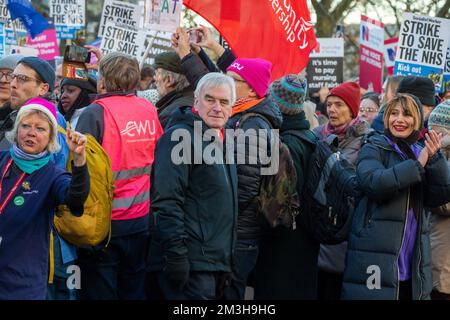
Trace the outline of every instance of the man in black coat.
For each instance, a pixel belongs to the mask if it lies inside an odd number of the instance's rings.
[[[167,125],[173,112],[180,106],[192,106],[194,102],[194,96],[192,88],[186,78],[181,68],[181,60],[175,52],[164,52],[155,56],[155,62],[153,66],[155,70],[155,84],[161,99],[155,105],[158,110],[158,115],[162,127],[165,128]]]
[[[200,81],[195,93],[195,102],[193,107],[181,107],[174,112],[169,123],[166,131],[157,144],[152,176],[151,207],[153,217],[151,228],[152,239],[148,257],[148,292],[152,299],[162,298],[169,299],[215,299],[221,296],[224,280],[231,272],[231,263],[236,238],[237,204],[237,184],[236,167],[226,161],[223,147],[224,143],[224,126],[231,114],[231,109],[235,99],[234,82],[227,76],[217,73],[210,73]],[[156,288],[149,288],[156,284]]]

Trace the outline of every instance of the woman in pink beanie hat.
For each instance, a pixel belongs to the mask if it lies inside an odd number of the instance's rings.
[[[46,297],[49,266],[48,262],[52,224],[56,207],[62,204],[67,205],[74,216],[83,215],[83,205],[89,193],[90,185],[85,150],[87,138],[83,135],[69,129],[67,133],[67,143],[72,155],[72,175],[57,166],[51,159],[51,155],[60,149],[56,138],[57,132],[56,109],[53,104],[41,98],[36,98],[29,101],[19,109],[12,131],[7,132],[6,137],[11,143],[10,151],[0,151],[0,300],[44,300]]]

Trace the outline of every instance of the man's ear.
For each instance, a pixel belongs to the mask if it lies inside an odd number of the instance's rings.
[[[41,83],[39,88],[39,92],[38,94],[39,96],[43,96],[47,94],[48,93],[50,88],[48,83]]]
[[[98,79],[97,86],[97,90],[99,94],[103,94],[107,92],[106,90],[105,81],[104,83],[104,79],[105,78],[101,77]]]
[[[170,74],[168,74],[166,80],[165,78],[164,82],[168,81],[167,82],[168,87],[173,88],[174,88],[176,84],[172,75]]]

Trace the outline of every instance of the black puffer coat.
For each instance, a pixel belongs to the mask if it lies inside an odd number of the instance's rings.
[[[412,261],[412,289],[413,299],[428,299],[432,288],[430,261],[431,250],[428,229],[428,217],[423,207],[436,207],[450,201],[450,175],[448,166],[446,161],[440,153],[428,161],[424,169],[417,160],[406,159],[381,135],[376,135],[369,138],[368,142],[361,149],[358,159],[357,174],[360,186],[365,196],[359,203],[356,209],[351,232],[348,243],[348,248],[342,295],[342,299],[382,299],[393,300],[398,299],[399,289],[399,273],[398,260],[403,240],[406,221],[408,204],[411,199],[411,188],[420,187],[419,199],[412,199],[418,203],[418,209],[416,213],[417,227],[416,239]],[[380,288],[369,290],[367,283],[368,279],[371,275],[372,266],[379,266],[380,276]]]

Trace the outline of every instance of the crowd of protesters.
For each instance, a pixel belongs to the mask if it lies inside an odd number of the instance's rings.
[[[172,37],[173,51],[156,55],[154,64],[140,69],[136,58],[120,53],[103,54],[93,48],[89,48],[98,58],[98,76],[90,76],[87,81],[61,77],[49,63],[37,57],[9,55],[0,60],[0,299],[54,299],[113,300],[206,299],[241,300],[249,298],[249,287],[253,288],[253,299],[307,299],[311,300],[368,299],[408,300],[417,299],[450,299],[450,94],[437,95],[430,78],[414,76],[394,76],[387,79],[383,94],[365,91],[355,82],[350,81],[309,95],[307,81],[302,75],[290,74],[271,82],[271,62],[253,57],[236,58],[230,49],[225,49],[214,40],[208,29],[203,26],[197,29],[201,41],[191,44],[188,32],[179,27]],[[333,245],[318,242],[299,226],[293,229],[279,227],[269,230],[262,224],[258,211],[258,196],[264,186],[264,160],[248,151],[266,148],[265,153],[275,153],[269,142],[279,136],[289,149],[298,179],[295,191],[302,195],[306,181],[306,172],[314,147],[298,137],[295,131],[322,141],[336,135],[340,153],[355,171],[361,196],[357,203],[347,240]],[[89,195],[90,178],[86,160],[87,135],[94,138],[109,156],[114,179],[110,235],[98,246],[77,247],[60,235],[53,224],[57,205],[66,204],[74,216],[84,215],[83,205]],[[81,271],[81,288],[67,288],[70,265],[78,265]],[[374,288],[368,285],[368,270],[375,265],[381,272]],[[253,139],[248,138],[262,130],[268,134]],[[68,160],[72,165],[71,175],[65,170]],[[216,150],[213,161],[204,156]],[[215,64],[208,54],[218,57]],[[65,136],[58,127],[68,130]]]

